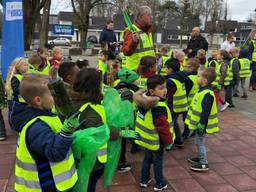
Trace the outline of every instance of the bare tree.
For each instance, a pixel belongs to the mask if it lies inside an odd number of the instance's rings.
[[[107,2],[102,0],[71,0],[72,7],[75,14],[77,18],[78,23],[78,27],[81,35],[80,34],[81,39],[80,42],[80,46],[81,48],[85,46],[87,35],[88,30],[89,26],[89,19],[91,10],[95,7],[100,5],[104,5],[111,4],[111,2]]]
[[[50,8],[51,4],[51,0],[47,0],[43,9],[42,21],[40,27],[41,25],[40,33],[40,37],[39,42],[40,40],[40,45],[38,46],[43,47],[47,44],[48,38],[49,24]]]

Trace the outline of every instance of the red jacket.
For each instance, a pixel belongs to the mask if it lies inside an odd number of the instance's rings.
[[[60,63],[60,59],[59,59],[55,57],[53,57],[50,62],[51,66],[55,66],[58,67]]]
[[[132,37],[133,33],[127,29],[124,32],[124,38],[123,38],[124,40],[122,48],[122,52],[123,52],[125,56],[131,56],[134,52],[139,42],[134,42]],[[134,23],[134,24],[143,31],[149,34],[150,33],[152,32],[152,27],[142,28],[140,24],[137,22]]]

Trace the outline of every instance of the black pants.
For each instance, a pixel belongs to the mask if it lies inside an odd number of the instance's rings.
[[[103,174],[104,172],[104,168],[102,168],[93,172],[91,172],[89,179],[88,185],[88,189],[87,192],[96,192],[96,186],[98,181]]]
[[[0,112],[0,135],[5,135],[6,133],[4,121],[1,109]]]
[[[122,145],[121,152],[119,162],[119,164],[123,164],[126,163],[126,155],[125,157],[126,151],[126,139],[124,138],[122,138],[122,143],[121,147]]]

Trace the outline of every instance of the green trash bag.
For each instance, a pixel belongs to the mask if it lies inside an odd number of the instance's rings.
[[[107,122],[109,126],[109,127],[117,129],[121,131],[121,128],[124,128],[129,129],[134,123],[134,114],[132,104],[128,101],[122,101],[119,96],[118,92],[114,89],[113,88],[109,88],[105,94],[104,97],[103,102],[106,114]],[[108,142],[108,158],[104,168],[104,185],[105,187],[109,186],[115,173],[118,163],[120,157],[121,149],[121,138],[117,139],[118,140]]]
[[[90,174],[95,164],[97,156],[97,152],[99,148],[103,146],[109,139],[110,134],[108,125],[103,125],[103,126],[96,128],[89,128],[82,130],[76,131],[73,135],[72,149],[74,156],[75,159],[79,161],[77,165],[78,180],[73,190],[71,191],[75,192],[78,192],[87,191],[88,183]]]

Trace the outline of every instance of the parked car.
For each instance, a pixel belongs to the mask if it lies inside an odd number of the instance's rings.
[[[63,46],[71,46],[71,41],[69,39],[65,38],[56,38],[56,39],[48,41],[48,44],[52,45]]]

